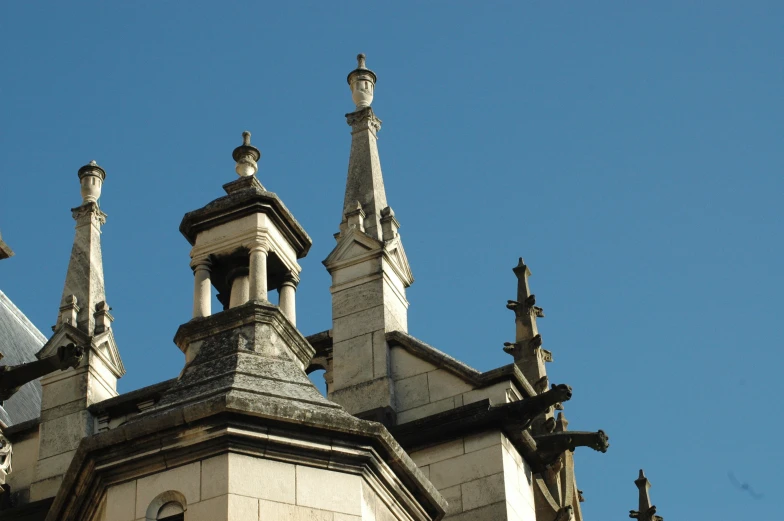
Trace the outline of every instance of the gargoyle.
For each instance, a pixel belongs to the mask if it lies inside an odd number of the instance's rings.
[[[608,437],[602,430],[595,432],[569,431],[551,433],[533,436],[537,446],[537,451],[543,463],[548,464],[561,454],[567,450],[574,451],[576,447],[583,446],[589,447],[600,452],[606,452],[609,446]]]
[[[511,342],[505,342],[503,348],[504,352],[513,356],[518,359],[522,356],[523,350],[526,346],[529,349],[535,350],[541,347],[543,343],[541,335],[539,334],[527,341],[521,341],[513,343]],[[545,362],[552,362],[552,353],[546,350],[542,349],[542,355]]]
[[[542,308],[535,306],[536,299],[534,294],[532,294],[525,300],[525,305],[529,312],[539,318],[543,318],[545,316]]]
[[[542,393],[519,401],[503,405],[508,419],[507,424],[512,425],[517,429],[523,430],[528,428],[536,417],[548,411],[548,409],[558,403],[570,400],[573,393],[571,387],[565,384],[557,385],[553,384],[550,390]]]
[[[71,367],[75,368],[80,364],[84,354],[84,349],[71,343],[65,346],[60,346],[55,354],[35,361],[14,366],[0,366],[0,400],[7,400],[24,384],[58,370],[65,370]]]
[[[535,305],[535,295],[528,296],[522,304],[520,302],[512,300],[508,300],[506,306],[509,309],[515,311],[516,314],[521,315],[530,314],[542,319],[545,315],[542,308]]]

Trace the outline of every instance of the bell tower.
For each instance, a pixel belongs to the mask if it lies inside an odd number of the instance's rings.
[[[279,308],[292,325],[296,324],[295,295],[301,269],[298,260],[306,255],[312,243],[306,233],[275,193],[267,191],[256,177],[261,152],[251,144],[251,133],[246,131],[243,135],[243,142],[232,153],[239,179],[222,186],[227,195],[185,215],[180,226],[180,231],[191,244],[191,266],[194,272],[193,318],[211,316],[212,287],[216,288],[218,300],[225,310],[240,306],[252,300],[268,304],[270,290],[277,290],[279,294]]]

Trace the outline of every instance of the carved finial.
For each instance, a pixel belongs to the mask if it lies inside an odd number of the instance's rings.
[[[247,130],[242,133],[243,144],[233,150],[232,156],[236,163],[235,170],[239,176],[244,177],[253,176],[258,170],[257,162],[261,155],[260,151],[255,147],[250,144],[251,133]]]
[[[352,92],[352,98],[358,110],[364,109],[370,106],[372,102],[374,93],[374,89],[377,78],[375,74],[370,70],[366,68],[366,56],[360,53],[357,57],[358,67],[349,74],[347,80]]]
[[[96,203],[100,197],[102,188],[102,184],[106,176],[106,172],[99,166],[95,160],[91,160],[88,164],[81,167],[78,171],[78,176],[80,180],[81,190],[80,188],[83,204],[92,203]]]

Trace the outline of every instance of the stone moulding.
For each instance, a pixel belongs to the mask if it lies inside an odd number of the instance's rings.
[[[230,452],[290,463],[361,475],[369,485],[390,507],[403,510],[400,515],[416,520],[437,520],[442,518],[446,507],[444,500],[382,426],[374,423],[355,420],[342,426],[308,425],[306,420],[299,423],[250,416],[230,410],[237,407],[229,397],[168,411],[164,414],[147,417],[83,440],[67,472],[62,486],[47,517],[47,521],[89,520],[99,506],[99,497],[110,486],[203,459]]]

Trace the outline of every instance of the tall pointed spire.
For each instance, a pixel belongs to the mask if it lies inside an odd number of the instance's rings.
[[[106,215],[100,209],[98,203],[106,173],[94,160],[78,170],[81,185],[82,205],[71,210],[76,224],[76,231],[61,301],[60,310],[56,327],[68,322],[87,335],[92,335],[95,331],[97,307],[99,303],[105,303],[104,279],[100,238],[101,226],[106,222]]]
[[[341,225],[341,232],[345,229],[347,219],[346,214],[355,210],[358,202],[364,213],[364,220],[363,224],[365,233],[377,239],[382,240],[380,225],[381,212],[387,205],[377,143],[377,134],[381,127],[381,121],[374,113],[371,107],[377,76],[365,66],[365,54],[357,55],[358,67],[349,74],[347,80],[352,92],[352,98],[356,106],[356,111],[346,115],[347,121],[352,129],[352,140]]]
[[[117,395],[117,381],[125,372],[114,337],[111,325],[113,320],[105,295],[100,235],[107,216],[101,210],[98,203],[106,173],[94,160],[78,170],[81,189],[82,204],[71,211],[77,225],[57,320],[53,334],[36,356],[40,359],[51,357],[61,346],[71,343],[84,348],[84,355],[77,367],[41,377],[42,393],[41,424],[37,470],[31,488],[31,500],[43,499],[54,494],[81,439],[94,434],[96,422],[89,409],[91,405]],[[65,439],[61,432],[69,432]]]
[[[382,123],[371,108],[377,76],[366,67],[364,54],[359,54],[357,67],[347,76],[356,110],[346,115],[347,121],[351,127],[352,139],[342,216],[336,246],[324,262],[332,277],[333,326],[332,330],[334,367],[328,391],[331,399],[344,406],[353,414],[367,413],[364,417],[386,420],[395,407],[393,386],[390,376],[389,348],[384,333],[397,330],[407,332],[407,303],[405,291],[414,281],[398,231],[400,225],[387,203],[377,144],[377,133]]]

